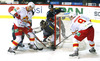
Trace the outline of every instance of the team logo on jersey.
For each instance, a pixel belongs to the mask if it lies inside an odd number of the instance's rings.
[[[24,16],[22,20],[25,22],[27,22],[29,17],[27,16],[25,16],[25,18]]]
[[[15,33],[19,32],[18,31],[18,29],[15,29]]]
[[[78,37],[82,34],[78,32],[76,34]]]

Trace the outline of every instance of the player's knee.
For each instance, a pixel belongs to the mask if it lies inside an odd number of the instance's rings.
[[[88,40],[89,42],[89,44],[94,44],[94,41]]]
[[[31,37],[29,38],[34,38],[34,36],[32,32],[30,32],[27,34]]]

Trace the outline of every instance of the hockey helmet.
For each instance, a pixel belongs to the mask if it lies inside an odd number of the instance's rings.
[[[53,6],[51,3],[49,6],[49,9],[54,7]]]
[[[43,19],[40,23],[41,28],[45,28],[47,24],[46,20],[45,22]]]
[[[35,4],[33,2],[29,2],[28,5],[29,6],[33,7],[34,8],[35,8]]]

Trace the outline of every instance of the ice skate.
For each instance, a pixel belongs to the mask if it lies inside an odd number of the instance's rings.
[[[43,48],[39,48],[34,44],[36,46],[37,50],[43,50]]]
[[[16,50],[19,48],[17,47],[24,47],[25,45],[21,43],[19,43],[18,46],[17,46],[13,49]]]
[[[72,54],[68,55],[73,57],[75,56],[78,56],[79,55],[78,51],[80,50],[78,48],[77,51],[76,51]]]
[[[35,44],[33,45],[30,44],[29,47],[30,49],[39,50],[43,50],[43,48],[38,48]]]
[[[18,46],[17,46],[12,50],[17,50],[18,48]]]
[[[91,53],[96,53],[96,51],[93,46],[89,51]]]
[[[33,45],[30,44],[29,47],[31,49],[37,50],[37,48]]]
[[[73,52],[75,53],[69,55],[70,58],[79,59],[80,59],[78,51],[77,52]]]
[[[24,47],[25,45],[21,43],[19,43],[18,46],[20,47]]]
[[[54,45],[54,42],[51,42],[51,47],[49,47],[53,50],[57,49],[56,48]]]
[[[15,53],[15,51],[10,47],[9,46],[8,52],[16,54]]]
[[[70,56],[72,56],[72,57],[80,55],[78,53],[74,53],[69,55]]]
[[[51,45],[51,49],[54,50],[57,48],[53,45]]]

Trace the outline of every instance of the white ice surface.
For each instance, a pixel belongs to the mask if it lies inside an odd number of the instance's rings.
[[[69,54],[73,52],[72,51],[68,51],[65,49],[63,49],[63,47],[60,49],[56,49],[58,50],[53,51],[49,49],[45,49],[41,51],[37,51],[31,50],[27,51],[29,50],[25,51],[19,51],[18,54],[14,55],[8,53],[7,51],[10,46],[12,38],[12,29],[11,31],[13,19],[0,19],[0,61],[100,61],[100,37],[99,39],[100,35],[100,23],[93,23],[95,30],[95,36],[94,40],[96,44],[95,47],[97,51],[97,54],[92,54],[88,52],[89,48],[88,43],[87,41],[87,48],[84,50],[79,52],[80,54],[81,59],[75,59],[75,58],[73,59],[69,57]],[[39,25],[39,21],[41,20],[34,19],[33,22],[33,28],[36,27],[40,26]],[[41,35],[42,33],[41,34],[37,34],[40,39],[42,40],[44,38],[42,38],[43,36]],[[29,39],[28,41],[27,36],[26,38],[25,36],[24,43],[29,42]]]

